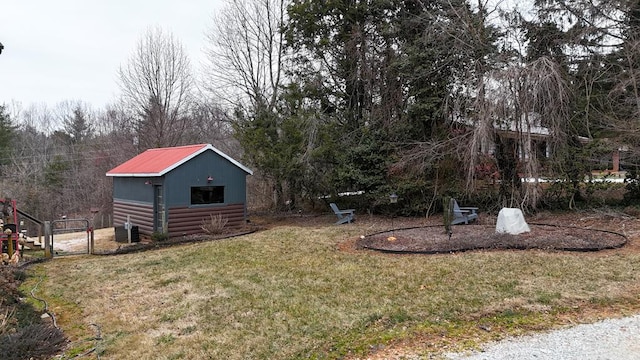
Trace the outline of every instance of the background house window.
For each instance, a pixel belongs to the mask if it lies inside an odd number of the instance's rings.
[[[201,187],[191,187],[191,205],[224,203],[224,186],[205,186]]]
[[[547,158],[549,158],[550,154],[549,153],[549,149],[547,141],[541,140],[535,140],[531,142],[534,146],[536,158],[540,160]]]

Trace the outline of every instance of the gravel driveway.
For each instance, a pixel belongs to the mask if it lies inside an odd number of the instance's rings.
[[[486,344],[482,351],[470,353],[453,353],[445,354],[445,359],[500,360],[513,359],[526,360],[530,359],[541,360],[582,360],[586,359],[595,360],[609,359],[614,360],[633,360],[640,359],[640,315],[616,319],[609,319],[591,324],[583,324],[564,329],[538,334],[506,339],[498,342]]]

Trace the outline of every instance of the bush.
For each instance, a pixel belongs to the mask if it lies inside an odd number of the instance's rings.
[[[204,219],[202,220],[201,229],[207,234],[219,234],[223,232],[225,227],[228,222],[228,218],[219,213],[215,215],[211,214],[209,220]]]
[[[637,217],[635,218],[640,217],[640,207],[632,205],[628,206],[623,209],[623,213],[624,213],[630,216]]]
[[[10,266],[0,266],[0,353],[5,360],[36,359],[49,359],[62,351],[68,342],[62,331],[51,324],[42,322],[40,315],[32,306],[25,302],[19,301],[20,293],[18,289],[19,283],[25,279],[25,273]]]
[[[625,188],[626,191],[624,195],[624,202],[627,204],[632,204],[636,203],[637,204],[640,199],[640,176],[637,169],[633,169],[627,173],[625,180],[626,185]]]
[[[156,232],[158,231],[151,233],[151,239],[154,241],[164,241],[168,239],[169,238],[169,234],[164,232]]]
[[[62,351],[67,343],[67,340],[61,330],[48,324],[33,324],[17,330],[16,332],[0,336],[0,351],[3,355],[3,359],[9,360],[34,359],[49,359],[54,355]]]

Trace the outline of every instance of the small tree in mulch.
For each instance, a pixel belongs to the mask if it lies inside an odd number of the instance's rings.
[[[448,196],[444,196],[443,199],[443,218],[445,230],[446,234],[451,238],[452,234],[452,223],[454,215],[454,200]]]

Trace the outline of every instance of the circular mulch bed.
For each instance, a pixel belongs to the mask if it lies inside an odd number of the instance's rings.
[[[500,234],[495,233],[495,226],[485,225],[465,225],[453,226],[451,238],[446,232],[443,225],[418,227],[399,229],[372,234],[359,239],[356,244],[358,248],[362,248],[395,253],[443,253],[485,249],[536,249],[574,251],[594,251],[623,247],[627,242],[627,238],[622,234],[610,231],[544,224],[529,224],[531,231],[520,235]]]

